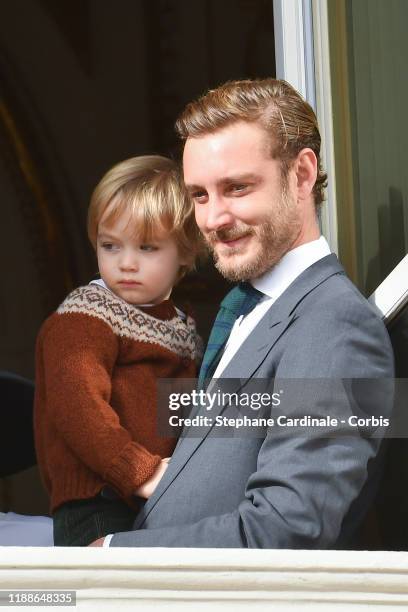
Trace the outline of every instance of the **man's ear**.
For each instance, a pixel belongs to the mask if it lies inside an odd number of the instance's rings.
[[[295,168],[297,180],[297,194],[299,200],[306,200],[311,196],[317,177],[317,159],[315,154],[311,148],[304,148],[299,153],[295,162]]]

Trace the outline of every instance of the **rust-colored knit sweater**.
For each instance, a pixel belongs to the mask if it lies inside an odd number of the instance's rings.
[[[176,440],[158,437],[156,410],[156,382],[158,378],[195,377],[199,340],[192,317],[182,320],[170,300],[151,307],[137,307],[129,304],[102,287],[93,284],[74,290],[42,326],[37,341],[36,363],[35,434],[38,462],[43,479],[51,498],[51,511],[67,501],[93,497],[107,484],[128,500],[137,487],[151,476],[162,458],[173,453]]]

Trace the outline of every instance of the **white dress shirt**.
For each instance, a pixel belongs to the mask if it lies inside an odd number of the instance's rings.
[[[330,254],[330,248],[325,238],[321,236],[318,240],[306,243],[290,251],[269,271],[251,282],[252,286],[265,294],[251,312],[244,317],[241,315],[235,322],[228,339],[222,356],[212,378],[219,378],[226,367],[242,344],[275,301],[279,298],[294,280],[309,267],[317,261]]]

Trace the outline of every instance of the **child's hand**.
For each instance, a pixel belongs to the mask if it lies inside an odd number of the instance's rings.
[[[135,490],[135,495],[147,499],[152,495],[164,474],[167,469],[170,457],[162,459],[152,476]]]

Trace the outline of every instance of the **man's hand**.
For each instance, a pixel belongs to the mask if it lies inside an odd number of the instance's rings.
[[[167,469],[170,457],[162,459],[152,476],[135,490],[135,495],[147,499],[152,495],[159,483],[164,474]]]
[[[100,538],[88,545],[90,547],[103,547],[104,540],[105,538],[103,537],[101,538]]]

